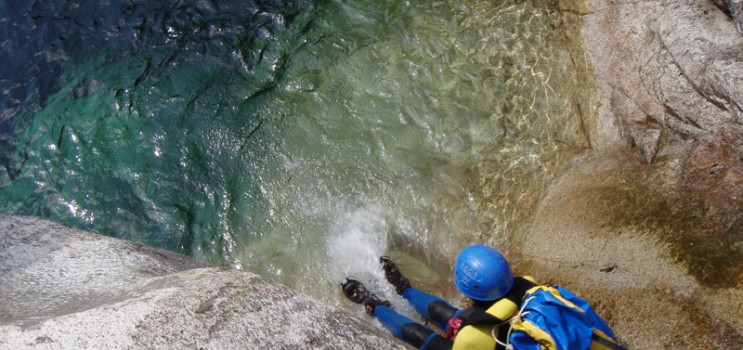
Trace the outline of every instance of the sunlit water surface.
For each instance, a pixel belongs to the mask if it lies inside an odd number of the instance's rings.
[[[15,78],[4,81],[0,145],[0,212],[50,217],[78,227],[145,243],[259,273],[334,304],[341,304],[338,282],[353,274],[388,296],[394,291],[383,283],[377,260],[382,254],[394,254],[418,280],[446,293],[450,263],[459,249],[473,242],[508,245],[507,235],[516,231],[555,172],[574,151],[585,147],[575,95],[578,83],[574,58],[552,42],[558,39],[547,10],[528,1],[394,1],[244,2],[75,2],[3,4],[5,35],[25,37],[26,45],[5,43],[3,55],[11,62],[4,72]]]

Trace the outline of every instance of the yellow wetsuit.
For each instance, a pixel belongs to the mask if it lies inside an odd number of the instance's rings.
[[[453,350],[492,350],[496,348],[496,342],[493,333],[497,336],[500,329],[494,329],[495,325],[491,324],[478,324],[477,318],[483,318],[478,315],[473,315],[473,320],[467,320],[473,324],[466,324],[459,330],[453,344]],[[495,302],[484,310],[485,317],[490,316],[505,323],[498,328],[509,328],[507,321],[513,317],[518,313],[521,300],[526,291],[536,285],[536,279],[530,276],[525,276],[522,278],[516,278],[514,282],[514,286],[508,294]],[[461,316],[469,317],[466,313]]]

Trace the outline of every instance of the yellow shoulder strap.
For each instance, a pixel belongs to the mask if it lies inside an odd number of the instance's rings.
[[[489,308],[485,312],[501,320],[507,320],[515,316],[519,309],[519,305],[523,300],[523,298],[517,302],[512,301],[507,298],[502,298],[496,302]],[[537,282],[535,278],[531,276],[523,276],[523,278],[532,283],[537,284]],[[525,296],[533,292],[534,288],[538,288],[539,287],[534,287],[526,291]]]

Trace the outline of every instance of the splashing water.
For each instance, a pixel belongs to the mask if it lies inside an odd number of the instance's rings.
[[[335,222],[331,228],[327,246],[327,254],[330,260],[337,262],[345,262],[332,265],[328,271],[328,276],[332,280],[341,281],[347,276],[355,275],[357,277],[367,279],[379,279],[382,275],[378,266],[380,256],[385,255],[388,245],[387,236],[378,234],[380,232],[388,232],[389,228],[382,207],[362,208],[355,212],[345,214]]]
[[[346,213],[337,219],[333,224],[327,239],[326,250],[328,261],[332,262],[329,266],[321,264],[320,268],[325,268],[325,278],[338,285],[350,276],[361,280],[371,290],[382,298],[391,302],[398,311],[405,312],[409,315],[416,315],[411,305],[395,292],[394,287],[386,281],[379,258],[385,255],[390,255],[390,247],[389,238],[391,234],[379,234],[395,231],[394,214],[380,205],[371,205],[352,212]],[[363,308],[358,308],[359,314]]]
[[[325,300],[340,304],[339,282],[353,274],[396,303],[403,304],[384,280],[377,258],[392,251],[404,252],[446,284],[455,252],[473,242],[501,244],[529,212],[560,164],[586,145],[574,100],[579,85],[570,53],[549,45],[555,34],[544,9],[525,1],[479,2],[324,1],[320,2],[130,2],[127,6],[87,1],[71,7],[62,0],[48,5],[20,2],[18,23],[36,18],[37,29],[23,36],[39,35],[39,48],[17,49],[31,57],[46,57],[46,61],[16,75],[17,85],[3,87],[15,94],[31,90],[23,99],[5,99],[0,124],[0,213],[41,215],[108,235],[139,241],[212,261],[254,271]],[[99,20],[79,20],[50,49],[44,43],[50,30],[49,17],[61,20],[83,16]],[[81,41],[91,43],[82,50],[72,43]],[[63,72],[50,81],[40,76]],[[81,13],[53,14],[71,8]]]

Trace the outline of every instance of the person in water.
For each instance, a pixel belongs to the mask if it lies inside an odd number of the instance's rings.
[[[374,316],[398,338],[420,349],[427,350],[454,349],[622,349],[608,325],[590,307],[588,303],[561,287],[539,286],[533,276],[514,277],[510,266],[501,253],[493,248],[481,245],[473,245],[461,251],[455,262],[453,279],[458,290],[473,301],[472,306],[463,310],[454,307],[443,299],[412,287],[408,279],[402,275],[397,265],[387,256],[380,257],[380,261],[387,280],[424,318],[432,322],[442,332],[437,332],[426,326],[418,323],[392,309],[390,303],[381,299],[371,292],[357,279],[349,277],[341,284],[342,292],[348,299],[365,307],[368,314]]]

